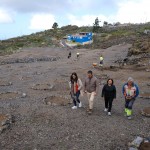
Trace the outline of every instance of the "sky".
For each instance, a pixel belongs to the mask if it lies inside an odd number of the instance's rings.
[[[97,16],[100,21],[101,21],[100,25],[103,25],[103,22],[106,21],[109,23],[113,23],[117,22],[124,23],[141,23],[150,22],[150,0],[0,0],[0,40],[31,34],[37,32],[46,30],[51,29],[54,22],[57,22],[60,27],[67,25],[88,26],[92,26]]]

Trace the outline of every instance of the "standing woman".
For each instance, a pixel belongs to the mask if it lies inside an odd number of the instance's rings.
[[[105,84],[102,90],[102,95],[100,96],[104,97],[105,103],[105,107],[104,111],[107,112],[108,110],[108,115],[111,116],[111,111],[113,99],[117,98],[116,97],[116,88],[114,84],[113,79],[108,79],[107,82],[107,84]]]
[[[81,88],[82,90],[83,85],[81,81],[78,77],[76,73],[74,71],[70,77],[70,81],[71,93],[70,91],[71,95],[72,100],[73,98],[74,107],[73,105],[72,109],[77,109],[77,101],[79,103],[79,107],[82,107],[82,104],[79,99]]]

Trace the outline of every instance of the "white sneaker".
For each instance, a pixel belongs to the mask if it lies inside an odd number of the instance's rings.
[[[73,106],[72,109],[77,109],[77,106]]]
[[[80,101],[79,106],[80,109],[82,107],[82,103]]]
[[[106,108],[103,110],[106,112],[109,110]]]
[[[108,115],[111,116],[111,112],[108,112]]]

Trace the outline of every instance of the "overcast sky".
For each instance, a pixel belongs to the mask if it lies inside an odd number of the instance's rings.
[[[34,32],[46,30],[51,28],[54,22],[58,23],[59,27],[71,24],[72,25],[84,26],[88,25],[92,25],[97,16],[101,22],[106,21],[110,23],[118,22],[125,23],[141,23],[150,22],[150,0],[0,0],[0,40],[3,39],[19,36],[34,33]]]

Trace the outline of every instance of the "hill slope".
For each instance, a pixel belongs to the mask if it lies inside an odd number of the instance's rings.
[[[8,39],[9,40],[4,40],[0,41],[0,55],[10,54],[24,47],[60,47],[60,40],[65,36],[69,34],[77,33],[82,32],[90,32],[92,31],[92,27],[81,27],[68,25],[61,28],[56,29],[58,30],[52,30],[54,29],[47,30],[33,34],[25,36]],[[148,24],[132,25],[132,24],[128,26],[103,27],[99,29],[99,33],[93,36],[93,40],[94,40],[93,44],[84,46],[78,46],[78,48],[88,48],[92,49],[101,48],[107,48],[113,45],[115,45],[123,43],[133,43],[138,40],[139,41],[143,41],[140,39],[147,39],[150,37],[142,34],[146,28],[150,30],[150,23],[146,23]]]

